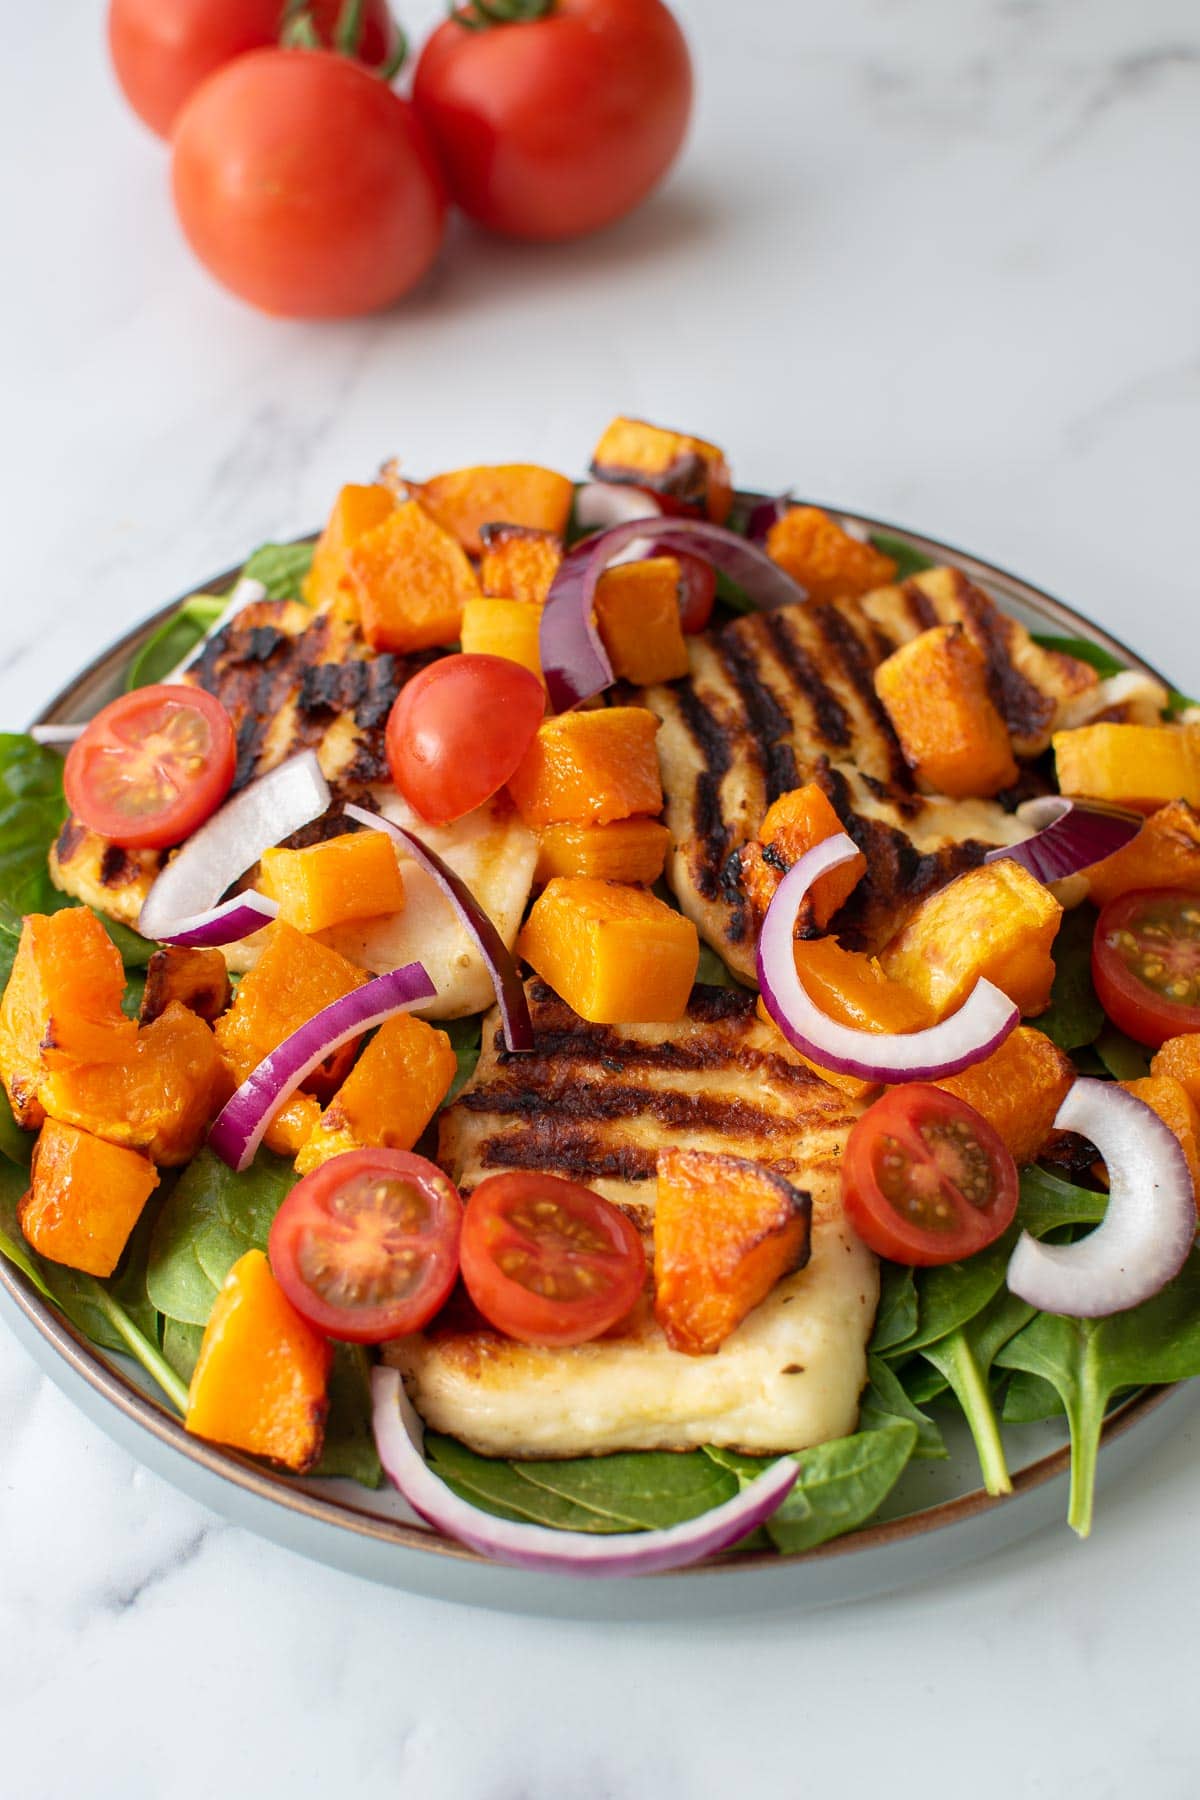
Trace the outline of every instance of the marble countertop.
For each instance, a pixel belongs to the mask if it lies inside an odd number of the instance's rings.
[[[462,233],[425,289],[394,315],[322,328],[265,320],[225,297],[192,264],[172,224],[163,154],[117,103],[101,51],[101,0],[63,0],[14,19],[3,75],[4,357],[5,599],[0,610],[0,716],[17,725],[80,664],[137,619],[270,537],[313,527],[339,484],[396,452],[416,470],[518,456],[575,469],[616,409],[694,428],[729,447],[746,484],[785,484],[944,536],[1022,572],[1133,641],[1181,686],[1200,690],[1194,538],[1200,455],[1200,239],[1193,219],[1200,166],[1200,21],[1193,0],[845,0],[837,6],[678,0],[698,56],[702,91],[691,150],[661,197],[603,239],[530,251]],[[1062,1528],[918,1590],[815,1615],[682,1627],[550,1623],[477,1613],[368,1586],[249,1538],[148,1475],[76,1412],[0,1333],[0,1790],[34,1800],[79,1790],[126,1800],[372,1791],[430,1800],[678,1800],[737,1792],[1076,1797],[1194,1795],[1199,1771],[1190,1703],[1200,1576],[1195,1423],[1105,1495],[1094,1540],[1080,1548]],[[414,28],[438,9],[409,5]]]

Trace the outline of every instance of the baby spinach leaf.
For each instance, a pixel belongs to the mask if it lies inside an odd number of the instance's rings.
[[[697,984],[723,988],[734,988],[739,985],[720,955],[707,943],[702,942],[695,980]]]
[[[195,650],[225,609],[228,598],[204,593],[191,596],[152,635],[133,659],[127,672],[125,685],[127,691],[163,681]]]
[[[477,1016],[439,1022],[439,1028],[445,1031],[449,1037],[457,1059],[457,1071],[442,1105],[447,1106],[453,1102],[474,1073],[482,1049],[482,1020]]]
[[[1039,1238],[1057,1227],[1081,1224],[1098,1224],[1103,1218],[1108,1206],[1108,1194],[1081,1188],[1038,1166],[1032,1165],[1022,1171],[1020,1179],[1020,1198],[1016,1224]]]
[[[4,1090],[0,1087],[0,1154],[23,1169],[27,1169],[31,1159],[35,1136],[32,1132],[26,1132],[17,1124]]]
[[[454,1439],[431,1433],[425,1439],[426,1456],[435,1472],[460,1496],[500,1517],[573,1530],[606,1533],[665,1527],[690,1519],[733,1497],[739,1485],[736,1477],[700,1451],[684,1454],[646,1452],[540,1462],[512,1462],[479,1456]]]
[[[261,1150],[251,1168],[239,1176],[206,1148],[187,1166],[164,1205],[151,1238],[147,1285],[151,1301],[166,1317],[201,1326],[207,1322],[214,1298],[234,1262],[250,1248],[265,1249],[270,1225],[282,1200],[297,1178],[290,1163]]]
[[[906,540],[885,532],[875,532],[870,535],[870,541],[876,549],[893,560],[897,566],[896,581],[904,581],[935,566],[933,560],[909,544]]]
[[[156,943],[143,937],[120,922],[96,912],[96,916],[120,953],[126,970],[141,970],[145,968],[158,947]]]
[[[1091,974],[1091,948],[1097,914],[1096,909],[1086,903],[1064,914],[1054,945],[1055,974],[1049,1009],[1036,1019],[1037,1028],[1063,1050],[1071,1051],[1094,1043],[1105,1023],[1105,1015],[1094,990]]]
[[[1005,1388],[1001,1416],[1003,1422],[1016,1424],[1040,1422],[1062,1414],[1065,1409],[1061,1397],[1053,1386],[1041,1376],[1018,1370],[1010,1375]]]
[[[1121,1389],[1168,1383],[1200,1374],[1200,1251],[1193,1249],[1181,1273],[1159,1294],[1132,1310],[1099,1319],[1076,1319],[1040,1313],[998,1353],[996,1361],[1002,1366],[1040,1376],[1054,1387],[1066,1408],[1072,1441],[1069,1523],[1083,1537],[1089,1533],[1092,1518],[1096,1461],[1105,1412],[1111,1397]]]
[[[1109,1022],[1096,1040],[1095,1048],[1105,1068],[1114,1080],[1122,1082],[1140,1079],[1149,1074],[1151,1053]]]
[[[338,1344],[335,1350],[328,1391],[330,1404],[321,1459],[313,1472],[317,1476],[350,1478],[369,1488],[378,1488],[384,1476],[374,1440],[370,1388],[370,1361],[362,1345]]]
[[[314,543],[267,543],[255,551],[246,562],[241,572],[241,577],[255,579],[262,583],[270,600],[304,600],[302,584],[312,565],[315,548]]]
[[[879,1356],[894,1352],[912,1336],[917,1327],[918,1307],[913,1268],[884,1261],[880,1266],[880,1293],[874,1329],[869,1348],[872,1353]]]
[[[1052,634],[1034,634],[1034,641],[1047,649],[1065,654],[1090,665],[1103,679],[1121,672],[1127,667],[1103,647],[1089,640],[1073,637],[1056,636]]]
[[[51,883],[46,858],[67,814],[62,789],[62,757],[22,734],[4,733],[0,735],[0,986],[7,980],[20,934],[23,915],[29,912],[52,912],[72,902]]]
[[[899,1419],[880,1429],[863,1431],[797,1454],[801,1474],[795,1486],[765,1527],[780,1552],[794,1553],[813,1548],[859,1527],[873,1517],[894,1486],[914,1453],[919,1435],[916,1425]]]
[[[868,1360],[869,1384],[863,1395],[860,1406],[859,1432],[885,1427],[898,1419],[912,1423],[917,1429],[918,1436],[913,1453],[915,1459],[944,1460],[948,1454],[939,1427],[914,1402],[899,1374],[881,1358],[871,1355]]]
[[[190,1383],[199,1354],[205,1328],[167,1317],[162,1321],[162,1352],[167,1361],[184,1382]]]

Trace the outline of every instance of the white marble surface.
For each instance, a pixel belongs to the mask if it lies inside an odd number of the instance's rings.
[[[1192,0],[853,0],[801,7],[792,0],[680,0],[699,58],[703,93],[688,159],[659,200],[603,240],[531,252],[464,235],[420,296],[391,317],[320,329],[259,319],[211,287],[187,257],[171,219],[162,154],[117,104],[100,51],[100,0],[11,3],[0,83],[5,581],[0,616],[0,716],[13,724],[125,626],[267,536],[312,526],[340,482],[396,451],[416,470],[513,454],[574,468],[617,408],[691,426],[730,446],[747,483],[787,482],[977,547],[1091,612],[1197,690],[1195,488],[1200,468],[1200,234],[1200,17]],[[127,1799],[377,1791],[428,1800],[672,1800],[737,1792],[1076,1797],[1193,1795],[1200,1781],[1193,1711],[1200,1562],[1196,1426],[1106,1498],[1089,1547],[1059,1531],[914,1593],[805,1618],[682,1628],[547,1624],[452,1610],[309,1566],[222,1523],[147,1475],[76,1414],[7,1337],[0,1338],[0,1791],[31,1800],[78,1791]]]

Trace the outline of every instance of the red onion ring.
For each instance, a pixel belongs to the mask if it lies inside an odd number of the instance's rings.
[[[586,1577],[624,1577],[657,1573],[691,1564],[731,1546],[771,1516],[793,1487],[800,1469],[791,1457],[779,1458],[729,1501],[676,1527],[615,1534],[591,1534],[504,1520],[485,1512],[459,1496],[430,1469],[422,1454],[423,1425],[404,1391],[399,1371],[379,1366],[372,1371],[373,1428],[380,1459],[387,1474],[415,1511],[437,1530],[464,1543],[486,1557],[522,1569]]]
[[[214,908],[191,919],[177,920],[173,932],[160,934],[157,941],[176,946],[201,948],[220,947],[242,940],[264,927],[277,917],[279,909],[276,901],[255,891],[249,891],[231,897]]]
[[[251,1164],[273,1116],[299,1086],[335,1050],[394,1015],[436,995],[437,990],[421,963],[412,963],[375,978],[319,1011],[258,1064],[222,1109],[211,1128],[208,1142],[215,1153],[240,1174]]]
[[[304,751],[257,779],[227,803],[191,836],[170,860],[151,888],[139,915],[138,930],[143,937],[158,942],[228,943],[261,927],[269,915],[260,912],[266,903],[262,896],[240,896],[248,908],[261,909],[257,919],[248,911],[242,916],[246,929],[223,937],[198,938],[193,935],[211,923],[226,931],[235,914],[233,907],[217,905],[227,888],[258,861],[264,851],[323,814],[330,805],[330,792],[314,751]]]
[[[756,496],[746,520],[746,536],[755,543],[764,544],[772,526],[782,519],[793,506],[797,504],[790,493],[776,496]]]
[[[936,1079],[959,1071],[989,1056],[1019,1023],[1019,1008],[987,979],[980,979],[958,1011],[934,1026],[909,1033],[876,1033],[841,1024],[824,1013],[806,991],[796,969],[793,934],[800,903],[817,879],[860,853],[850,836],[839,832],[808,850],[785,875],[768,908],[757,948],[757,975],[765,1007],[782,1033],[796,1049],[822,1067],[883,1083]]]
[[[1006,1281],[1011,1292],[1042,1311],[1079,1318],[1101,1317],[1130,1309],[1157,1294],[1181,1271],[1197,1232],[1196,1197],[1187,1161],[1176,1137],[1151,1108],[1115,1083],[1078,1077],[1054,1119],[1058,1129],[1078,1132],[1098,1148],[1109,1174],[1110,1196],[1103,1221],[1087,1236],[1069,1244],[1047,1244],[1023,1232],[1009,1262]]]
[[[662,516],[662,508],[652,495],[643,490],[620,483],[589,482],[576,489],[574,504],[574,522],[582,531],[592,534],[635,520],[645,520],[649,523]],[[656,553],[652,536],[635,539],[612,558],[609,566],[650,557]]]
[[[540,656],[551,703],[556,711],[567,710],[610,686],[615,677],[594,620],[595,587],[602,572],[628,544],[648,537],[644,515],[583,540],[566,553],[551,586],[540,624]],[[804,590],[760,549],[735,533],[701,520],[666,517],[654,520],[652,538],[656,554],[697,554],[740,585],[764,611],[804,601]]]
[[[1143,815],[1103,803],[1052,795],[1027,800],[1016,809],[1016,816],[1035,827],[1035,835],[1017,844],[997,847],[986,854],[985,862],[1007,859],[1016,861],[1041,882],[1048,884],[1078,873],[1122,849],[1137,833],[1145,821]]]
[[[523,984],[514,959],[492,921],[463,880],[433,850],[407,829],[369,810],[350,803],[345,809],[346,816],[369,828],[385,832],[431,876],[450,903],[477,948],[489,972],[500,1009],[506,1048],[513,1053],[530,1052],[534,1047],[534,1031]]]

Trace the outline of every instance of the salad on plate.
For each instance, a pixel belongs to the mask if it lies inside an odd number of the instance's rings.
[[[1100,1432],[1114,1397],[1200,1373],[1200,1265],[1194,1247],[1200,1152],[1200,720],[1184,697],[1085,640],[1037,637],[964,573],[809,503],[737,492],[721,450],[690,435],[618,417],[597,443],[587,483],[526,463],[461,469],[418,482],[388,463],[374,482],[343,487],[318,541],[260,549],[227,594],[195,594],[141,647],[122,693],[90,719],[0,738],[0,1254],[99,1348],[132,1356],[196,1436],[297,1475],[390,1482],[444,1536],[519,1566],[607,1576],[655,1572],[748,1546],[794,1554],[856,1529],[876,1515],[913,1459],[945,1457],[945,1421],[966,1420],[989,1495],[1011,1491],[1005,1427],[1064,1415],[1073,1447],[1069,1522],[1088,1533]]]

